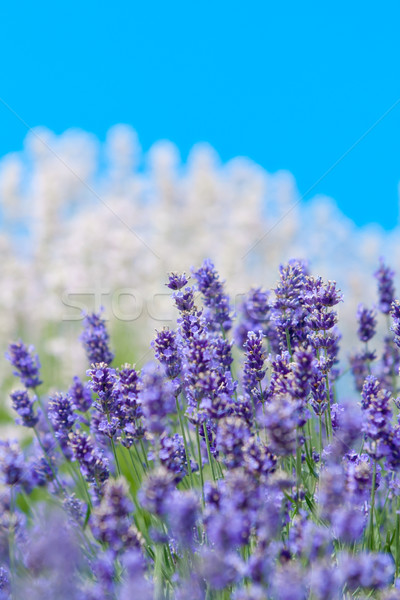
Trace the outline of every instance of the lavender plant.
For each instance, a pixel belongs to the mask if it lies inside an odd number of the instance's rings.
[[[128,363],[116,368],[110,366],[114,357],[104,319],[99,314],[87,315],[81,337],[90,366],[74,376],[67,391],[40,395],[39,358],[21,342],[11,344],[7,356],[24,387],[11,392],[12,407],[27,438],[0,442],[0,599],[22,598],[200,600],[326,600],[374,597],[384,600],[400,598],[400,429],[397,391],[400,303],[394,296],[393,273],[382,264],[377,273],[380,315],[361,305],[354,323],[363,350],[348,359],[355,378],[353,398],[340,399],[337,385],[347,366],[339,358],[338,316],[333,308],[343,299],[335,284],[312,276],[300,260],[281,266],[279,282],[270,294],[254,287],[245,299],[236,323],[229,298],[213,264],[208,260],[193,273],[195,283],[190,287],[187,275],[172,273],[168,283],[178,313],[177,328],[158,331],[153,342],[154,360],[140,370]],[[389,326],[380,352],[367,348],[375,334],[377,319],[383,316]],[[205,307],[196,304],[196,292],[200,292]]]

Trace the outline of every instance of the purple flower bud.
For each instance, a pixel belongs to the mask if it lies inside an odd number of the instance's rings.
[[[155,351],[155,356],[165,368],[166,373],[169,378],[175,378],[180,374],[181,368],[181,360],[179,353],[178,346],[175,333],[167,328],[165,328],[160,332],[156,332],[156,337],[152,344]]]
[[[211,330],[216,331],[222,330],[227,331],[231,328],[232,324],[231,313],[231,307],[229,302],[229,298],[224,292],[223,282],[220,281],[219,276],[211,260],[205,259],[202,266],[196,271],[192,272],[197,281],[198,288],[202,295],[204,303],[207,308],[207,312],[205,316]]]
[[[73,379],[73,383],[69,389],[68,393],[76,409],[82,412],[86,412],[91,408],[92,404],[92,396],[89,385],[83,383],[77,375]]]
[[[375,335],[376,331],[376,326],[377,324],[375,311],[367,308],[364,305],[360,304],[358,308],[357,314],[357,318],[359,325],[357,333],[359,338],[362,342],[368,342]]]
[[[41,384],[42,382],[39,377],[40,363],[38,355],[34,353],[34,347],[32,346],[28,347],[21,341],[9,344],[8,352],[6,353],[6,357],[11,363],[14,368],[13,374],[19,377],[26,388],[34,388]]]
[[[383,259],[381,259],[379,268],[374,275],[378,281],[378,286],[379,308],[383,314],[389,314],[393,302],[395,298],[395,292],[393,279],[394,277],[394,272],[389,267],[384,264]]]
[[[101,318],[100,314],[93,313],[85,316],[84,323],[84,330],[80,338],[82,342],[90,365],[97,363],[106,363],[107,365],[111,363],[114,357],[113,353],[109,350],[109,335],[106,328],[105,320]]]
[[[116,554],[129,548],[140,548],[141,544],[141,537],[138,531],[131,523],[129,516],[133,509],[133,505],[129,498],[129,491],[126,482],[121,478],[116,481],[108,480],[104,486],[104,494],[100,504],[94,511],[90,520],[91,528],[94,536],[104,544],[108,544],[109,548]]]
[[[183,274],[171,273],[169,276],[169,282],[165,285],[172,290],[176,291],[181,289],[182,288],[188,283],[188,279],[184,273]]]
[[[11,393],[10,395],[12,402],[12,407],[18,414],[21,418],[16,420],[16,423],[22,425],[26,427],[35,427],[38,422],[39,418],[34,414],[33,405],[37,397],[30,399],[27,390],[22,391],[16,391]]]

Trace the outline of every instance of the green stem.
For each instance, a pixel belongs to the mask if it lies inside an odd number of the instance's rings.
[[[372,481],[371,497],[370,516],[369,539],[369,546],[371,550],[374,550],[374,517],[375,495],[376,473],[376,460],[374,460],[373,476]]]
[[[130,459],[131,462],[137,478],[138,483],[140,484],[141,480],[141,478],[140,477],[131,453],[131,449],[129,448],[127,448]]]
[[[326,383],[327,403],[327,410],[328,416],[327,423],[330,425],[327,425],[327,437],[329,441],[329,430],[332,434],[333,432],[332,426],[331,407],[330,390],[328,373],[327,375],[326,373]]]
[[[206,423],[203,423],[203,429],[205,437],[207,449],[208,458],[212,473],[214,483],[216,481],[216,477],[215,474],[213,461],[211,453],[209,441],[208,434],[206,426]]]
[[[134,442],[133,446],[135,450],[137,457],[138,461],[141,466],[143,473],[146,474],[146,470],[142,460],[139,454],[136,444]]]
[[[193,476],[192,472],[190,455],[187,442],[185,429],[184,426],[180,407],[178,397],[176,397],[176,404],[180,425],[181,430],[184,443],[185,452],[189,475],[190,480],[191,488],[194,488]]]
[[[299,434],[299,429],[298,427],[296,438],[297,436],[296,451],[296,482],[297,490],[297,501],[298,507],[300,504],[300,488],[302,476],[301,450],[301,448],[299,442],[300,437]]]
[[[205,505],[204,486],[204,482],[203,469],[201,453],[200,439],[199,430],[199,425],[196,425],[196,437],[197,443],[198,457],[200,476],[201,485],[202,499],[202,503],[203,509]]]
[[[292,360],[292,351],[290,339],[290,336],[288,328],[287,327],[285,331],[286,335],[286,337],[287,347],[291,358]]]
[[[149,470],[150,468],[149,464],[145,450],[142,439],[140,439],[140,445],[143,455],[145,464],[147,469]]]
[[[319,439],[320,457],[320,462],[322,458],[323,445],[322,438],[322,416],[323,415],[319,414]]]
[[[53,467],[51,459],[46,450],[35,427],[33,429],[39,444],[43,452],[47,458],[48,462],[49,465],[55,480],[57,483],[62,493],[64,489],[58,478],[56,473]]]
[[[13,592],[14,585],[15,569],[15,554],[14,543],[15,539],[14,522],[14,518],[15,490],[13,484],[10,488],[10,507],[9,514],[10,512],[8,533],[9,549],[10,573],[11,592]]]
[[[399,573],[400,561],[400,513],[399,515],[400,507],[400,498],[397,498],[396,505],[397,503],[396,518],[396,531],[395,535],[396,555],[396,566],[395,577],[398,577]]]
[[[118,473],[119,476],[121,476],[121,471],[117,455],[116,450],[115,444],[113,438],[110,438],[111,442],[112,449]]]

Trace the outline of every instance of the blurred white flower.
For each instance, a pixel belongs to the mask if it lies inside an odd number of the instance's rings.
[[[110,130],[104,144],[85,132],[68,131],[59,137],[44,128],[28,134],[24,151],[6,156],[0,161],[0,202],[2,229],[0,238],[1,274],[0,301],[0,351],[4,353],[10,340],[22,336],[27,343],[34,343],[39,351],[54,358],[54,370],[62,356],[64,369],[58,375],[65,382],[86,368],[78,340],[81,310],[105,307],[112,336],[124,353],[123,360],[149,360],[148,348],[155,329],[174,322],[175,314],[164,284],[167,272],[185,270],[211,257],[232,295],[238,298],[253,284],[269,287],[276,282],[278,265],[293,257],[307,258],[313,273],[337,281],[345,296],[345,302],[340,308],[340,323],[346,350],[355,342],[357,304],[361,301],[369,305],[376,301],[374,273],[381,254],[395,270],[400,271],[400,246],[397,229],[389,234],[378,227],[358,228],[339,211],[331,199],[320,197],[306,203],[298,203],[299,195],[293,178],[288,172],[268,173],[246,158],[237,158],[222,166],[212,148],[204,144],[193,149],[186,164],[181,163],[177,149],[170,142],[158,142],[143,158],[136,134],[130,127],[119,125]],[[8,374],[6,361],[0,361],[0,375]]]

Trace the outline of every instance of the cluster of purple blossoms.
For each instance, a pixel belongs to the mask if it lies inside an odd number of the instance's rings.
[[[77,431],[69,435],[69,443],[73,451],[74,458],[79,464],[82,474],[89,483],[93,483],[99,487],[109,478],[109,472],[107,462],[100,449],[96,447],[91,439],[86,433]]]
[[[229,296],[225,294],[223,284],[219,279],[219,275],[210,259],[206,259],[198,270],[193,270],[193,274],[197,282],[198,289],[202,295],[203,301],[206,308],[205,318],[211,331],[220,331],[221,329],[226,333],[232,326],[232,321],[231,314],[232,310],[230,305]]]
[[[158,457],[161,463],[161,465],[174,475],[174,479],[176,483],[182,480],[188,473],[188,467],[184,443],[183,437],[177,433],[172,436],[162,434],[159,441],[159,446]],[[198,468],[195,462],[191,459],[190,466],[192,472],[197,470]],[[150,453],[148,458],[152,460],[157,458],[156,454]]]
[[[234,334],[235,341],[239,348],[243,348],[247,338],[248,333],[251,331],[256,332],[261,331],[268,339],[270,343],[273,343],[273,325],[271,319],[271,307],[269,299],[269,292],[265,291],[260,288],[252,288],[246,296],[239,309],[239,322],[235,329]]]
[[[109,480],[105,483],[101,502],[92,515],[90,522],[92,531],[96,539],[105,544],[116,554],[129,548],[140,548],[141,544],[141,537],[137,529],[130,521],[129,516],[133,510],[133,504],[129,498],[129,491],[125,480],[121,479],[116,481]]]
[[[86,316],[82,339],[90,364],[87,382],[76,375],[68,391],[41,396],[39,411],[35,411],[36,398],[28,390],[39,385],[39,364],[33,349],[19,343],[10,346],[8,357],[26,389],[10,393],[18,424],[35,431],[36,440],[0,442],[0,475],[4,493],[0,497],[0,600],[13,597],[124,600],[134,595],[141,598],[265,600],[333,600],[350,597],[396,600],[400,573],[400,399],[395,396],[400,363],[400,303],[394,298],[393,273],[382,263],[377,275],[380,312],[393,317],[393,328],[383,339],[383,348],[373,352],[366,347],[380,325],[375,312],[360,305],[353,329],[365,348],[350,360],[359,392],[347,401],[338,396],[338,318],[334,308],[343,299],[335,283],[311,276],[301,260],[280,267],[280,278],[273,295],[254,287],[245,298],[236,329],[228,296],[213,264],[207,260],[193,274],[195,286],[189,288],[187,276],[171,273],[168,285],[179,313],[177,327],[158,331],[152,344],[156,360],[140,369],[129,364],[113,369],[106,324],[99,314]],[[42,497],[54,496],[61,518],[44,507],[48,522],[39,530],[36,525]],[[194,296],[200,291],[204,308]]]
[[[142,438],[144,434],[144,429],[142,423],[142,409],[139,402],[140,380],[138,372],[130,364],[126,364],[116,372],[117,377],[112,389],[112,393],[115,403],[115,413],[119,421],[120,439],[122,444],[127,447],[131,446],[135,440]]]
[[[31,399],[26,389],[21,391],[16,391],[11,393],[10,397],[12,401],[12,405],[13,409],[17,412],[20,418],[16,420],[17,423],[23,425],[23,426],[32,428],[36,426],[39,420],[39,416],[35,415],[33,406],[36,398]]]
[[[35,388],[41,384],[39,373],[41,367],[38,355],[34,353],[34,346],[28,347],[21,341],[10,344],[6,356],[14,368],[13,374],[18,377],[26,388]]]
[[[385,264],[381,258],[379,269],[374,274],[378,282],[379,309],[383,314],[388,315],[391,309],[393,301],[395,300],[394,275],[394,272]]]
[[[265,354],[263,348],[263,335],[261,332],[255,333],[251,331],[246,335],[248,336],[244,345],[245,351],[245,360],[243,374],[243,386],[247,395],[255,401],[262,402],[263,400],[263,394],[261,384],[266,372],[265,368]]]
[[[98,363],[106,363],[108,366],[112,361],[114,356],[109,347],[109,335],[106,328],[105,321],[99,314],[92,313],[94,314],[86,314],[84,321],[84,330],[81,336],[81,339],[90,365]]]
[[[375,311],[367,308],[364,305],[360,304],[358,308],[357,314],[357,318],[359,325],[357,333],[360,340],[366,343],[372,339],[376,332],[376,328],[377,324],[376,315]]]
[[[274,327],[279,343],[280,349],[287,349],[288,345],[293,346],[304,339],[303,335],[306,312],[303,299],[307,275],[307,267],[303,262],[296,260],[292,260],[286,265],[280,265],[280,279],[274,290],[275,298],[271,315],[274,323]]]
[[[155,351],[155,358],[164,366],[167,377],[174,379],[180,374],[182,367],[180,355],[175,332],[165,327],[161,332],[157,332],[156,339],[151,343]]]
[[[73,383],[69,389],[68,394],[71,399],[74,406],[77,410],[84,413],[88,411],[91,407],[93,402],[90,388],[87,384],[82,382],[78,376],[74,376]]]

